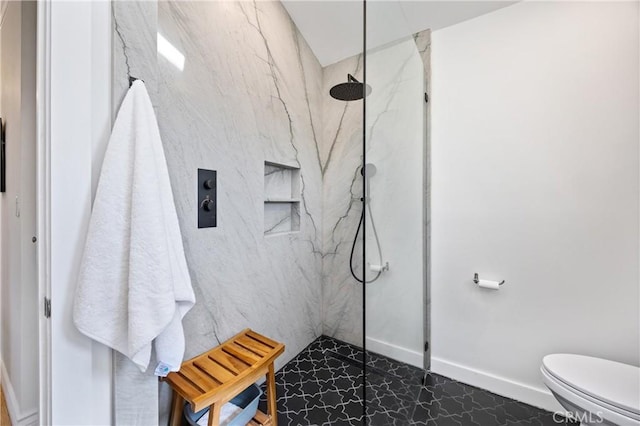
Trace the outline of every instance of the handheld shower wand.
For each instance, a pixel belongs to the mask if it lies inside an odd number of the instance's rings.
[[[362,200],[364,205],[357,229],[351,249],[350,260],[350,270],[353,277],[360,283],[371,283],[377,280],[384,271],[388,270],[388,263],[383,266],[383,256],[380,242],[375,225],[370,203],[370,189],[369,180],[378,171],[374,164],[368,163],[360,171],[365,179],[365,193]],[[361,280],[354,271],[354,253],[360,231],[365,219],[365,214],[368,211],[380,261],[380,265],[379,268],[375,268],[375,272],[377,272],[374,278],[370,280],[366,280],[366,269]],[[371,265],[373,270],[373,265]]]

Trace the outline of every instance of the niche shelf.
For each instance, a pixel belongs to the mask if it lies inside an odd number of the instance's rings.
[[[269,161],[265,161],[264,172],[264,190],[265,194],[264,203],[264,232],[265,236],[291,233],[300,231],[300,171],[299,167],[287,165]]]

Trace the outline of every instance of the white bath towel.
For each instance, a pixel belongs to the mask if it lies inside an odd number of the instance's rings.
[[[138,80],[133,83],[122,104],[115,122],[104,159],[94,204],[74,302],[74,323],[83,334],[120,352],[130,359],[144,372],[148,367],[154,339],[157,359],[168,371],[177,371],[183,359],[185,346],[182,319],[195,302],[187,266],[165,158],[159,131],[153,108],[143,82]]]

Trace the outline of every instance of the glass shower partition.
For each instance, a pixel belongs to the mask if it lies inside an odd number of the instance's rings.
[[[429,30],[413,33],[406,28],[402,2],[366,2],[366,50],[365,83],[372,89],[365,99],[364,147],[363,152],[365,167],[363,211],[364,234],[362,262],[366,277],[365,288],[366,407],[368,424],[410,423],[411,407],[419,392],[425,369],[429,367],[428,286],[428,81],[430,34]]]

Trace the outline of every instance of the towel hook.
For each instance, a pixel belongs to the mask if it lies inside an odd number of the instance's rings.
[[[144,84],[144,80],[142,80],[136,77],[130,76],[129,77],[129,87],[131,87],[134,81],[139,80],[143,82]]]
[[[474,275],[473,281],[475,284],[479,284],[479,275],[480,274],[476,273]],[[505,280],[502,280],[499,284],[501,287],[505,282]]]

